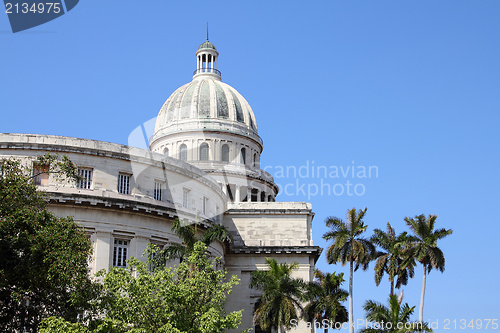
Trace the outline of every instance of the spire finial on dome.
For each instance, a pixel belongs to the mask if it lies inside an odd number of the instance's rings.
[[[220,80],[221,73],[217,68],[217,59],[219,54],[217,50],[213,44],[209,40],[209,36],[208,23],[207,21],[206,28],[207,40],[200,45],[196,53],[197,61],[197,68],[193,74],[193,78],[198,77],[210,77],[213,79]]]

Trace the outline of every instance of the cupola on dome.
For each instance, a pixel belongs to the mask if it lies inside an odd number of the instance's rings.
[[[207,49],[211,49],[216,50],[216,47],[212,43],[207,40],[208,41],[206,41],[199,46],[198,50]]]

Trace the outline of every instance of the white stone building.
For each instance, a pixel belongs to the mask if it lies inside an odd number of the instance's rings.
[[[232,244],[213,243],[209,249],[211,255],[221,257],[228,272],[236,275],[242,280],[229,297],[227,311],[245,309],[241,329],[253,327],[252,314],[258,292],[248,287],[251,271],[266,268],[265,258],[272,257],[281,262],[296,262],[300,265],[295,275],[309,281],[321,250],[312,243],[312,222],[314,214],[309,203],[299,202],[275,202],[278,189],[271,175],[260,169],[260,157],[264,145],[258,134],[255,116],[249,104],[234,88],[222,82],[217,66],[218,51],[208,40],[201,45],[196,53],[197,67],[192,81],[178,88],[165,102],[157,117],[154,135],[150,139],[148,150],[112,143],[67,137],[27,134],[0,134],[0,157],[12,156],[26,159],[49,152],[68,156],[78,167],[85,180],[75,184],[62,183],[45,174],[36,180],[40,188],[50,193],[50,209],[59,216],[72,216],[89,234],[93,243],[94,257],[91,266],[92,273],[113,266],[125,266],[125,260],[132,256],[140,258],[149,242],[162,246],[181,242],[171,229],[171,223],[176,217],[187,223],[197,223],[199,233],[212,223],[223,224],[231,233],[234,240]],[[311,332],[302,325],[296,332]]]

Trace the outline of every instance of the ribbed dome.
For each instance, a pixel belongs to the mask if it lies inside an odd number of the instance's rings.
[[[216,47],[212,43],[207,40],[208,41],[206,41],[199,46],[198,50],[205,49],[211,49],[216,50]]]
[[[207,78],[195,80],[178,88],[167,100],[163,105],[158,115],[155,128],[155,132],[169,127],[175,123],[184,122],[191,120],[213,120],[222,121],[225,123],[235,123],[241,127],[245,127],[257,134],[257,128],[254,114],[249,104],[237,90],[223,82]]]

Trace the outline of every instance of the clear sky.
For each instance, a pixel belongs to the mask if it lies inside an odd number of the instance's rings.
[[[126,144],[131,130],[156,116],[163,103],[176,88],[189,81],[196,64],[194,52],[205,39],[205,24],[209,20],[210,38],[220,52],[218,65],[223,81],[233,86],[248,100],[254,111],[265,147],[261,161],[284,189],[277,199],[284,201],[310,201],[315,213],[313,234],[316,245],[327,247],[321,236],[326,230],[323,220],[330,215],[344,217],[347,209],[368,207],[366,219],[370,233],[390,222],[398,232],[405,230],[404,217],[420,214],[438,214],[437,227],[453,228],[454,234],[439,243],[446,256],[445,274],[434,271],[428,276],[424,319],[440,323],[437,332],[445,332],[445,319],[451,331],[472,331],[471,327],[460,330],[460,320],[500,319],[498,210],[499,206],[500,36],[500,2],[496,0],[435,0],[403,1],[397,0],[287,1],[132,1],[100,0],[82,1],[70,12],[50,23],[12,35],[6,14],[0,14],[0,113],[0,132],[38,133],[80,137]],[[389,291],[388,281],[375,287],[372,264],[369,270],[356,272],[354,278],[354,318],[363,318],[362,302],[369,299],[385,302]],[[416,275],[404,289],[405,301],[416,306],[414,320],[418,317],[422,270],[418,266]],[[327,265],[323,255],[316,265],[323,270],[349,273],[347,267]],[[340,170],[355,167],[356,171],[370,166],[373,174],[342,175]],[[338,178],[333,173],[312,175],[313,167],[339,168]],[[289,169],[289,175],[277,173],[281,167]],[[303,173],[294,178],[293,171],[301,168]],[[500,330],[484,329],[476,331],[496,332]]]

